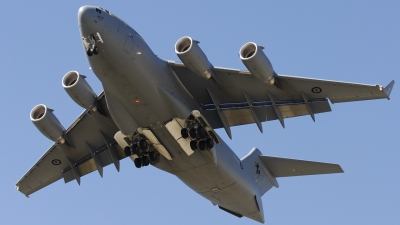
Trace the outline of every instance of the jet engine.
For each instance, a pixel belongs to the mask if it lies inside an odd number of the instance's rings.
[[[86,78],[85,76],[80,74],[76,71],[71,71],[64,75],[64,76],[62,80],[62,84],[64,88],[71,98],[80,106],[86,109],[89,109],[95,111],[97,110],[95,103],[97,98],[96,95],[85,79]]]
[[[239,52],[239,55],[242,61],[249,71],[256,77],[265,83],[271,84],[271,85],[275,83],[275,77],[274,79],[275,73],[271,63],[263,51],[263,47],[259,46],[253,42],[249,42],[242,46]]]
[[[178,56],[185,66],[198,75],[204,77],[208,80],[211,76],[215,77],[212,70],[213,66],[208,60],[204,53],[198,45],[198,41],[192,39],[191,37],[186,36],[179,39],[175,45],[175,51]]]
[[[53,113],[53,110],[49,108],[42,104],[39,104],[33,108],[30,114],[30,118],[33,123],[42,134],[51,140],[63,144],[65,141],[63,134],[65,130],[64,128],[56,117]]]

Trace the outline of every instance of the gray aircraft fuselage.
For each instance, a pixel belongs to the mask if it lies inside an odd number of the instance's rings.
[[[88,57],[90,66],[103,85],[107,102],[118,101],[135,122],[129,127],[133,130],[141,127],[150,129],[170,153],[174,160],[168,160],[163,158],[154,166],[175,175],[193,190],[213,203],[223,207],[228,208],[232,211],[260,222],[264,222],[263,210],[259,208],[255,200],[256,196],[261,197],[261,193],[255,184],[251,173],[256,172],[256,166],[253,171],[242,165],[241,161],[229,147],[223,142],[214,146],[214,157],[212,151],[195,151],[192,155],[188,156],[164,126],[166,122],[178,116],[168,105],[159,93],[159,89],[162,88],[179,100],[188,108],[192,110],[201,110],[200,106],[190,95],[169,66],[168,62],[157,57],[137,32],[119,18],[105,10],[98,7],[84,6],[79,9],[78,20],[81,38],[86,38],[93,34],[100,33],[103,43],[98,44],[99,54]],[[123,123],[122,121],[116,121],[117,126]],[[108,105],[109,110],[113,112],[112,106]]]

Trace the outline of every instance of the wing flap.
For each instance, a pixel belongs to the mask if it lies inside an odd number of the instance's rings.
[[[243,103],[243,107],[239,108],[239,107],[226,108],[222,110],[222,111],[227,119],[230,126],[235,126],[254,123],[256,122],[248,105],[246,106],[247,103]],[[278,106],[278,109],[281,111],[283,118],[288,118],[300,116],[309,115],[309,112],[304,102],[299,102],[298,104],[282,105]],[[273,107],[270,105],[268,106],[258,107],[253,109],[255,113],[260,118],[260,122],[275,120],[279,119]],[[331,108],[327,100],[321,100],[317,102],[310,102],[309,105],[314,114],[322,113],[331,111]],[[208,121],[210,122],[211,126],[215,129],[223,127],[222,123],[216,119],[208,119],[218,117],[217,112],[211,109],[205,111],[204,114]]]
[[[303,99],[302,92],[310,99],[314,99],[329,98],[333,103],[377,99],[388,98],[395,82],[393,81],[384,88],[380,85],[373,85],[354,83],[326,80],[300,77],[284,75],[278,75],[276,78],[279,84],[279,87],[267,85],[255,78],[250,72],[234,69],[215,67],[214,71],[221,83],[219,86],[210,80],[206,80],[193,73],[181,63],[174,62],[170,62],[171,67],[186,88],[199,103],[211,102],[207,94],[204,90],[208,88],[214,93],[222,95],[218,96],[221,102],[244,102],[246,100],[242,93],[242,90],[246,91],[254,100],[262,100],[266,98],[266,91],[270,92],[279,100],[288,101],[286,100]]]
[[[216,67],[213,69],[215,74],[219,81],[219,84],[211,79],[207,80],[193,73],[181,63],[169,61],[169,64],[182,84],[203,109],[202,113],[215,129],[224,127],[219,120],[219,115],[208,92],[210,90],[220,102],[219,107],[227,119],[230,126],[242,125],[256,122],[250,108],[250,104],[252,104],[252,108],[260,122],[274,120],[278,119],[277,113],[281,113],[283,118],[287,118],[305,115],[311,115],[314,121],[314,114],[332,111],[327,100],[329,100],[333,103],[388,98],[395,82],[393,81],[383,89],[381,85],[371,85],[316,79],[281,75],[276,76],[277,85],[267,85],[256,78],[249,72],[235,69]],[[270,96],[274,96],[278,112],[275,111],[271,102]],[[247,102],[249,98],[252,99],[252,103]]]
[[[110,156],[109,145],[114,145],[113,151],[115,151],[119,160],[125,157],[122,150],[116,143],[113,138],[118,129],[111,118],[107,109],[104,94],[101,94],[98,98],[99,104],[104,111],[105,117],[96,111],[96,113],[86,110],[72,124],[67,130],[65,134],[72,145],[67,147],[67,144],[59,145],[54,144],[16,184],[16,188],[21,192],[27,196],[58,180],[62,178],[67,182],[76,178],[72,172],[70,161],[78,172],[79,177],[83,176],[97,169],[88,146],[89,143],[93,148],[100,160],[103,167],[113,162]],[[106,143],[105,139],[112,140]]]
[[[90,155],[88,155],[84,158],[90,158],[76,165],[76,167],[80,177],[84,176],[92,172],[97,170],[97,167],[93,159]],[[113,161],[110,156],[108,150],[104,150],[99,154],[98,152],[98,154],[102,167],[105,167],[113,163]],[[75,177],[70,166],[67,167],[61,171],[61,177],[64,178],[64,182],[67,183],[71,181],[75,180]],[[124,154],[122,149],[118,147],[117,149],[116,147],[116,152],[119,160],[120,160],[126,157]]]
[[[308,161],[295,159],[281,158],[269,156],[259,156],[262,162],[267,169],[276,177],[302,176],[305,175],[327,174],[332,173],[342,173],[344,172],[340,166],[340,165],[336,164]]]

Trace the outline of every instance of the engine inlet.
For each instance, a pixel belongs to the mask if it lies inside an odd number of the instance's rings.
[[[253,43],[248,43],[242,47],[240,51],[240,56],[242,59],[246,59],[250,58],[255,54],[257,50],[257,46]]]
[[[79,73],[75,71],[70,71],[72,72],[67,73],[64,77],[62,81],[62,83],[64,87],[68,87],[72,86],[76,83],[79,78]]]
[[[31,119],[32,121],[36,120],[40,120],[45,114],[47,110],[45,106],[40,104],[40,105],[35,106],[32,110],[31,113]]]
[[[183,53],[189,50],[192,45],[192,39],[189,37],[182,37],[182,38],[178,40],[175,46],[175,49],[176,53]]]

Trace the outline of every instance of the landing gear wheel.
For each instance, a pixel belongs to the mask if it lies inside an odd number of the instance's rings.
[[[139,151],[138,150],[138,146],[136,144],[132,144],[130,148],[131,148],[131,153],[134,154],[138,155]]]
[[[199,141],[198,144],[199,149],[202,151],[204,151],[206,149],[206,145],[205,141]]]
[[[149,153],[149,157],[151,162],[153,162],[157,160],[158,158],[158,156],[156,152],[154,151],[153,151]]]
[[[88,48],[86,54],[87,52],[87,54],[90,58],[93,54],[93,50],[89,48]]]
[[[195,141],[191,141],[190,144],[191,149],[194,151],[197,149],[197,142]]]
[[[212,149],[214,146],[214,142],[211,138],[207,138],[205,142],[207,150],[208,149]]]
[[[146,149],[147,151],[148,145],[148,144],[146,140],[143,139],[139,141],[139,145],[140,149],[145,151]]]
[[[188,130],[186,128],[182,128],[181,130],[181,134],[182,138],[186,139],[187,137],[188,139],[189,133],[188,135]]]
[[[140,158],[135,158],[134,161],[134,163],[137,168],[141,168],[142,165],[141,162]]]
[[[128,146],[127,145],[124,149],[124,152],[126,156],[131,156],[132,152],[131,154],[131,148]]]
[[[196,139],[196,135],[197,137],[196,133],[196,129],[194,128],[190,128],[189,133],[189,134],[192,139]]]
[[[142,156],[140,159],[142,165],[144,166],[148,166],[149,164],[149,158],[146,156]]]
[[[93,50],[93,54],[96,55],[98,55],[99,51],[98,47],[96,45]]]
[[[198,126],[197,129],[197,133],[196,131],[197,135],[197,138],[201,138],[201,139],[206,135],[206,131],[205,130],[202,126]]]

